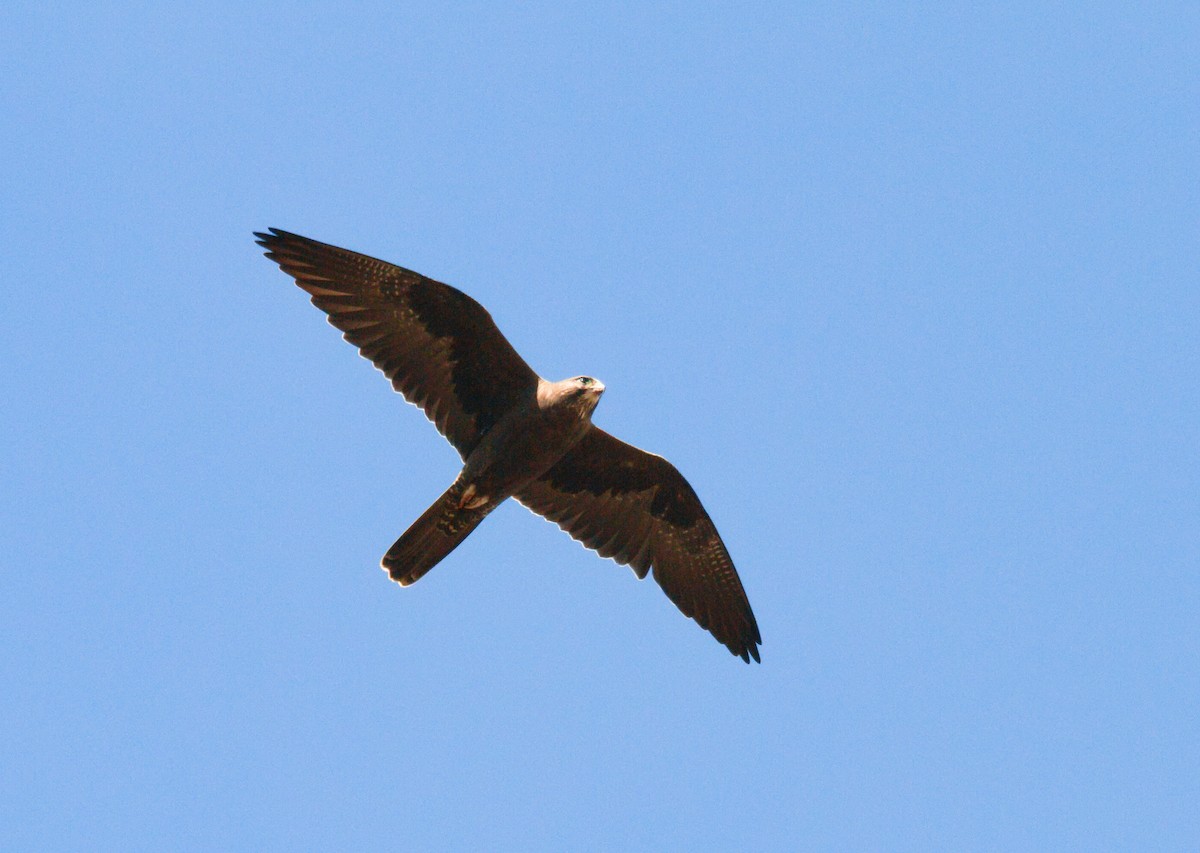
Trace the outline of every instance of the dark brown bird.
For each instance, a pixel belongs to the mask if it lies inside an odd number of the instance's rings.
[[[510,496],[555,523],[587,547],[630,567],[641,580],[652,569],[656,580],[676,606],[744,661],[759,660],[760,631],[729,554],[693,489],[673,465],[661,457],[628,445],[592,424],[591,417],[605,385],[587,375],[551,383],[539,377],[512,348],[481,305],[459,290],[383,261],[272,228],[269,233],[254,233],[267,254],[306,291],[335,327],[390,379],[394,388],[423,410],[460,454],[465,464],[453,484],[392,546],[382,560],[383,567],[401,586],[414,583],[446,556],[497,506]]]

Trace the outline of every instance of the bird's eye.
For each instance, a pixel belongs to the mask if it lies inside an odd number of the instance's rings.
[[[585,386],[589,386],[593,384],[593,380],[589,377],[580,377],[578,381]]]

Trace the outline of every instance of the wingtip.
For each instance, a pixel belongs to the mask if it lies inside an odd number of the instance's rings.
[[[265,248],[270,249],[272,243],[276,242],[277,238],[274,234],[275,229],[268,229],[269,233],[256,231],[252,232],[255,239],[256,244]]]
[[[761,664],[761,659],[759,650],[757,645],[752,643],[743,647],[740,651],[736,649],[731,649],[731,653],[740,658],[747,664],[751,663],[751,657],[755,663]]]
[[[295,236],[289,232],[273,227],[269,227],[266,232],[253,231],[253,236],[257,238],[256,241],[259,245],[266,246],[277,243],[287,238]]]

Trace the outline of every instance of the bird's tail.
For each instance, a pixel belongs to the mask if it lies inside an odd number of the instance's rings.
[[[470,501],[463,501],[465,486],[461,480],[457,480],[446,492],[425,511],[391,547],[382,560],[382,565],[393,580],[404,586],[414,583],[444,558],[475,529],[497,504],[491,501],[473,508]]]

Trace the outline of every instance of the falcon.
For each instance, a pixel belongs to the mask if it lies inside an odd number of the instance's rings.
[[[527,365],[478,302],[455,288],[386,262],[274,228],[254,235],[266,254],[310,296],[312,301],[409,402],[421,408],[462,457],[463,467],[451,486],[397,540],[382,559],[382,566],[402,587],[416,582],[460,544],[497,506],[510,497],[554,523],[586,547],[633,570],[640,580],[650,572],[674,604],[743,661],[760,661],[761,636],[743,586],[719,534],[692,487],[668,460],[623,442],[593,424],[590,418],[606,387],[594,377],[580,376],[555,382],[544,380]]]

